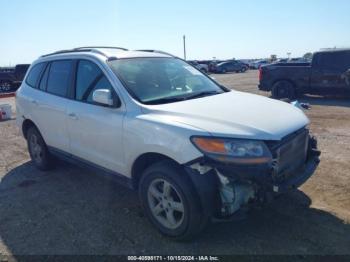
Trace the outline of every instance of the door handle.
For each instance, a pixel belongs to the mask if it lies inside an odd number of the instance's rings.
[[[32,100],[31,103],[35,105],[38,105],[38,102],[36,100]]]
[[[78,118],[76,114],[74,113],[69,113],[68,115],[71,119],[76,120],[78,120]]]

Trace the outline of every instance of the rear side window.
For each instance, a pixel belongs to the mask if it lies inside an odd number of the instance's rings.
[[[321,67],[329,69],[345,70],[350,69],[350,53],[348,52],[343,52],[337,51],[339,52],[320,53],[317,57],[316,63]]]
[[[45,67],[46,63],[41,63],[34,65],[31,69],[26,79],[26,83],[30,86],[34,88],[37,88],[38,86],[39,79]]]
[[[67,95],[67,91],[69,87],[71,82],[72,62],[73,61],[64,60],[60,61],[55,61],[51,63],[50,68],[50,69],[47,81],[47,92],[51,93],[56,95],[65,97]]]
[[[93,103],[92,96],[93,91],[97,89],[108,89],[113,93],[113,89],[110,83],[99,67],[95,63],[85,60],[80,60],[77,68],[76,85],[75,100],[91,103]]]

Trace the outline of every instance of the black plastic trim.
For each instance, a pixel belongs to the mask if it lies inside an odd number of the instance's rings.
[[[214,170],[211,170],[205,174],[201,174],[197,171],[187,166],[184,166],[184,169],[190,178],[200,199],[201,206],[205,215],[209,217],[216,217],[220,210],[219,209],[221,206],[221,202],[218,187],[219,189],[219,181],[217,176]]]
[[[65,161],[84,168],[93,169],[97,173],[113,180],[122,185],[134,190],[135,189],[133,186],[132,179],[125,176],[121,174],[111,170],[105,168],[76,156],[61,150],[50,146],[48,146],[49,152],[59,158]]]

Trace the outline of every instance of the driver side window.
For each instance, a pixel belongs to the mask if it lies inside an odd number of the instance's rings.
[[[76,79],[75,92],[75,99],[79,101],[90,103],[94,104],[92,97],[93,92],[98,89],[107,89],[114,93],[112,85],[110,83],[99,67],[94,63],[87,60],[80,60],[78,63]]]

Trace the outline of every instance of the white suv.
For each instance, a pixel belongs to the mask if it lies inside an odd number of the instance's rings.
[[[104,174],[111,175],[131,188],[138,190],[141,202],[150,221],[165,235],[180,239],[187,239],[199,233],[209,221],[231,220],[251,205],[259,203],[275,195],[300,186],[313,174],[319,162],[319,153],[316,140],[310,136],[307,127],[309,121],[301,110],[287,103],[259,96],[227,89],[184,61],[167,53],[152,50],[134,51],[119,48],[87,47],[63,51],[43,56],[33,63],[16,95],[17,113],[17,122],[27,142],[30,155],[35,165],[42,170],[50,168],[55,157],[61,157],[69,161],[90,166]]]

